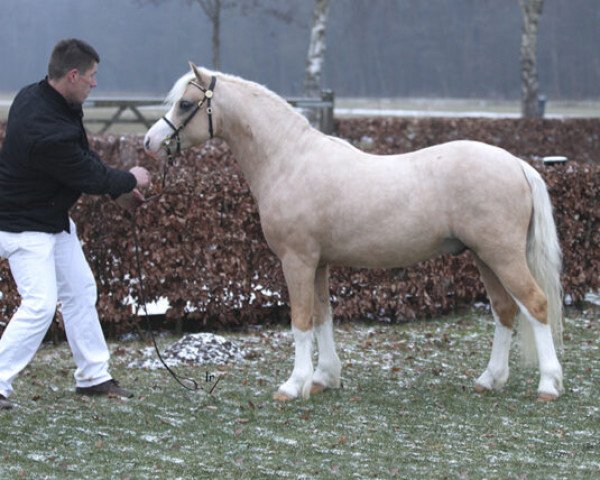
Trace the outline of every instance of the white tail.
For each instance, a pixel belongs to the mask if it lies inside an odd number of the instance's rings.
[[[523,170],[531,189],[533,201],[533,214],[529,229],[527,243],[527,262],[533,276],[547,298],[548,323],[551,327],[556,348],[561,351],[563,343],[563,294],[560,279],[562,267],[562,256],[553,215],[551,202],[545,182],[537,171],[526,162],[521,161]],[[525,364],[536,364],[537,354],[532,327],[522,314],[519,314],[518,329],[522,356]]]

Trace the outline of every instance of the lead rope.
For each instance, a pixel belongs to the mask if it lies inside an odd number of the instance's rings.
[[[180,377],[172,368],[168,366],[161,354],[158,347],[155,336],[150,326],[150,321],[147,309],[147,302],[144,285],[142,267],[141,269],[140,246],[136,217],[136,213],[131,213],[131,221],[133,234],[135,259],[138,272],[139,288],[139,302],[143,306],[144,314],[146,319],[148,332],[152,340],[154,348],[159,359],[162,364],[177,383],[184,388],[191,391],[196,391],[202,389],[194,379],[187,377]],[[192,384],[192,386],[187,385],[183,382],[186,381]]]
[[[134,242],[134,253],[136,265],[138,271],[139,289],[139,302],[143,307],[144,314],[147,326],[147,330],[151,338],[156,353],[161,363],[177,383],[184,388],[191,391],[196,391],[202,389],[197,382],[191,378],[180,377],[172,368],[168,366],[161,354],[156,341],[156,338],[151,328],[149,316],[147,309],[147,300],[144,285],[140,254],[141,248],[138,234],[137,217],[136,212],[131,212],[130,216]],[[161,196],[165,191],[167,174],[170,166],[174,165],[174,158],[169,150],[168,159],[164,165],[160,192],[151,196],[147,197],[146,202]],[[183,382],[184,380],[192,384],[192,386],[187,385]]]

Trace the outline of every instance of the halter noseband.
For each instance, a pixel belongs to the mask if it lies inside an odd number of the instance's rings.
[[[171,145],[173,140],[176,140],[176,149],[175,154],[178,155],[181,151],[181,141],[179,135],[206,102],[207,108],[209,134],[211,139],[214,137],[213,132],[213,125],[211,101],[216,83],[216,77],[212,76],[210,85],[207,89],[193,80],[188,83],[193,85],[202,91],[204,94],[203,98],[196,104],[193,110],[186,118],[180,126],[176,127],[166,116],[161,117],[174,132],[163,141],[163,145],[167,153],[169,163],[173,162],[174,156],[171,150]]]

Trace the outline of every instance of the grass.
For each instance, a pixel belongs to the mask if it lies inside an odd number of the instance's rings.
[[[134,386],[138,396],[130,400],[79,397],[73,393],[71,355],[65,344],[45,346],[15,383],[14,410],[0,412],[0,479],[115,479],[284,478],[307,479],[352,478],[563,479],[595,478],[600,468],[600,342],[600,317],[597,313],[573,314],[567,324],[568,339],[562,359],[567,392],[554,403],[536,403],[537,373],[520,367],[516,357],[511,359],[511,377],[505,391],[479,395],[472,392],[473,382],[487,362],[494,327],[487,313],[475,314],[405,325],[358,324],[337,326],[336,335],[344,368],[343,389],[325,392],[308,400],[281,404],[271,401],[271,394],[291,371],[293,348],[289,331],[263,330],[249,334],[225,334],[249,352],[245,361],[223,367],[210,365],[178,368],[179,373],[196,378],[204,390],[190,393],[177,386],[163,370],[141,370],[126,367],[146,346],[138,342],[111,343],[113,374],[126,386]],[[177,340],[172,337],[162,337],[159,342],[163,347]],[[207,393],[222,376],[211,395]]]

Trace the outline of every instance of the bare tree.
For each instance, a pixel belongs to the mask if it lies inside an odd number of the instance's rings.
[[[211,22],[212,28],[212,64],[214,69],[220,70],[221,66],[220,44],[221,14],[222,9],[229,8],[233,3],[220,0],[187,0],[190,4],[194,3],[198,4]]]
[[[212,41],[212,67],[216,70],[221,70],[221,23],[222,15],[224,10],[237,8],[244,15],[248,15],[252,13],[267,14],[278,20],[289,24],[293,23],[296,13],[294,3],[288,4],[284,2],[280,5],[276,2],[265,0],[183,0],[190,5],[198,5],[202,10],[204,14],[210,21],[212,28],[211,43]],[[141,3],[149,2],[155,4],[168,1],[170,0],[137,0]]]
[[[321,78],[323,66],[325,58],[326,42],[326,29],[330,0],[315,0],[312,24],[306,66],[306,73],[304,85],[305,92],[307,96],[319,96],[321,88]]]
[[[521,74],[522,84],[521,109],[523,118],[540,117],[543,113],[540,108],[539,95],[539,86],[536,62],[537,40],[538,26],[543,7],[544,0],[519,0],[519,4],[523,19],[521,47]]]

